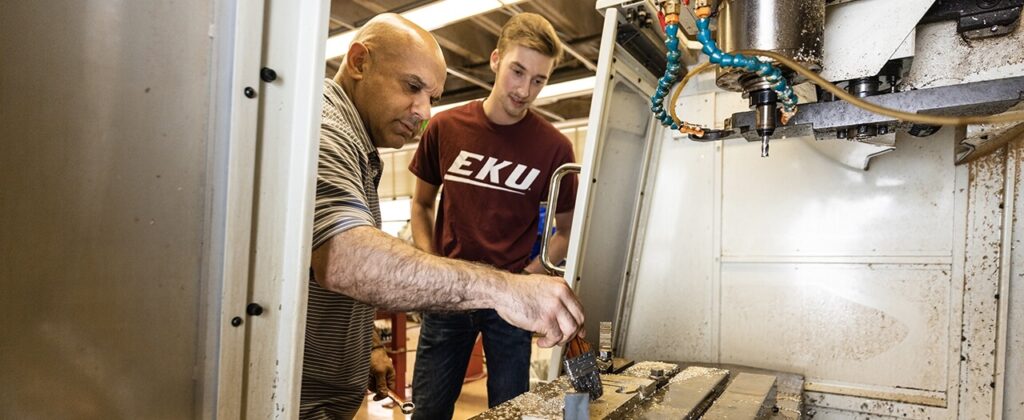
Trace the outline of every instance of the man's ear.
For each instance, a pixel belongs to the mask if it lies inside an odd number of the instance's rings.
[[[491,52],[490,58],[490,68],[496,73],[497,73],[500,60],[500,52],[496,49]]]
[[[345,65],[348,70],[349,77],[356,80],[361,80],[367,72],[370,64],[370,55],[366,45],[360,42],[353,42],[346,54]]]

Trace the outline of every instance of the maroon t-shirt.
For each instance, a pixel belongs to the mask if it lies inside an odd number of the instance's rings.
[[[537,238],[540,202],[546,201],[551,176],[560,165],[574,162],[573,149],[569,140],[548,122],[531,111],[520,121],[511,125],[493,124],[484,114],[482,101],[476,101],[441,113],[431,119],[409,168],[419,179],[436,186],[443,186],[435,222],[434,245],[439,254],[452,258],[480,262],[513,272],[519,272],[529,263],[528,257]],[[571,211],[575,203],[577,180],[573,173],[563,178],[556,207],[556,213]]]

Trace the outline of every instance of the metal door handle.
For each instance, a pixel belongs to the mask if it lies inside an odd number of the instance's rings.
[[[545,214],[544,227],[541,244],[540,257],[541,262],[544,268],[550,272],[554,272],[560,275],[564,275],[565,270],[552,263],[548,258],[548,243],[550,238],[554,220],[561,181],[564,176],[570,173],[580,173],[582,168],[581,164],[569,163],[558,167],[552,176],[550,184],[547,204],[547,208]]]

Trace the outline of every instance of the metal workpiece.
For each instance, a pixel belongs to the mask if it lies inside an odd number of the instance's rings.
[[[698,367],[690,367],[683,372],[671,378],[670,383],[664,393],[654,398],[643,417],[647,419],[670,418],[690,419],[698,417],[708,409],[722,393],[728,384],[730,375],[729,370]]]
[[[579,399],[587,399],[588,419],[616,419],[625,418],[628,413],[642,403],[650,394],[646,394],[641,390],[649,390],[655,387],[655,381],[645,378],[639,378],[622,375],[609,374],[601,377],[608,384],[609,390],[598,400],[590,400],[585,394],[567,399],[568,395],[577,394],[570,384],[567,378],[563,376],[486,411],[472,418],[476,420],[515,420],[528,418],[535,419],[556,419],[571,418],[579,413],[578,408]],[[576,406],[571,408],[566,402]]]
[[[729,0],[720,2],[716,41],[722,50],[728,52],[744,49],[756,49],[772,51],[791,57],[812,70],[820,71],[822,62],[822,50],[825,19],[825,0]],[[745,72],[734,69],[720,69],[718,69],[717,83],[719,87],[733,91],[743,91],[739,78]],[[798,82],[802,80],[798,77],[793,81]]]
[[[730,383],[728,387],[701,418],[710,420],[743,418],[748,419],[763,419],[769,416],[776,405],[776,399],[777,389],[775,376],[750,373],[740,373]]]
[[[673,363],[653,361],[642,361],[632,364],[621,372],[622,375],[640,378],[671,378],[681,371],[679,364]]]
[[[883,94],[869,97],[870,102],[890,108],[916,113],[927,113],[937,115],[976,115],[1002,113],[1024,99],[1024,76],[1018,77],[948,86]],[[844,130],[869,124],[886,127],[885,131],[910,130],[914,125],[900,122],[894,118],[866,111],[844,101],[837,101],[801,104],[800,111],[784,126],[777,127],[772,138],[806,135],[812,130],[818,139],[833,139]],[[738,129],[743,137],[750,141],[762,140],[755,131],[758,123],[756,111],[733,113],[731,120],[732,128]],[[856,128],[847,136],[855,137]]]
[[[781,419],[800,419],[803,411],[802,389],[805,381],[801,375],[730,365],[710,367],[698,366],[682,366],[678,364],[644,360],[618,374],[601,375],[608,391],[603,398],[591,401],[586,394],[574,393],[563,376],[474,417],[478,420],[517,419],[664,419],[725,418],[747,420],[768,418]]]
[[[613,351],[612,322],[602,321],[600,324],[600,333],[597,360],[598,368],[600,372],[608,372],[613,366],[614,353]]]

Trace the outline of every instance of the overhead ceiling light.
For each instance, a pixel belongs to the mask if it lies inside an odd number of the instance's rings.
[[[510,1],[494,0],[441,0],[406,12],[401,15],[429,31],[444,27],[450,24],[512,4],[520,2],[521,0]]]
[[[534,101],[532,105],[541,105],[554,102],[563,99],[587,95],[592,93],[596,80],[595,75],[583,78],[566,81],[546,86],[540,93]],[[435,115],[442,111],[463,105],[477,99],[465,101],[433,107],[431,109],[431,115]]]
[[[581,96],[592,93],[596,80],[596,76],[591,76],[580,78],[546,86],[540,93],[533,103],[536,105],[541,105],[568,98]]]
[[[431,108],[431,114],[432,116],[436,115],[441,112],[446,110],[464,105],[472,101],[477,100],[482,98],[475,99],[448,104],[443,105],[435,106]]]
[[[425,29],[431,31],[471,17],[492,11],[508,5],[519,3],[524,0],[440,0],[405,12],[401,15]],[[326,59],[328,60],[345,54],[357,30],[351,30],[327,39],[325,51]]]

